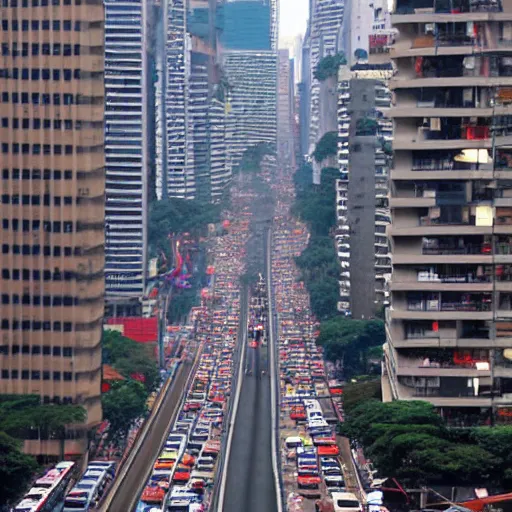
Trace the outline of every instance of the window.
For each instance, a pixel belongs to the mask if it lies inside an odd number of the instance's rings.
[[[53,380],[56,381],[60,381],[61,379],[61,372],[53,372]]]
[[[61,356],[61,347],[53,347],[53,356]]]
[[[59,31],[60,29],[60,20],[53,20],[52,27],[54,31]]]
[[[34,380],[40,380],[41,376],[41,372],[39,371],[32,371],[31,374],[31,379]]]
[[[22,370],[21,374],[21,378],[24,380],[28,380],[30,375],[29,370]]]
[[[50,372],[48,371],[43,371],[43,380],[50,380]]]
[[[37,355],[41,354],[41,346],[39,345],[33,345],[32,348],[32,353],[33,355]]]
[[[63,372],[63,375],[64,381],[71,381],[72,379],[72,372]]]
[[[66,357],[72,357],[72,348],[70,347],[64,347],[63,350],[63,356]]]

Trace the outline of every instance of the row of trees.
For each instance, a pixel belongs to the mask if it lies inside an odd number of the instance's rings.
[[[86,419],[86,411],[82,406],[53,404],[43,405],[38,395],[0,395],[0,504],[13,503],[26,489],[39,467],[34,457],[25,454],[21,451],[22,445],[22,439],[56,439],[61,440],[61,452],[63,457],[65,433],[65,425],[82,422]]]
[[[385,340],[385,334],[383,322],[379,320],[354,320],[340,315],[337,308],[339,297],[339,278],[341,270],[332,234],[336,226],[336,180],[341,177],[338,168],[322,168],[320,185],[313,185],[311,164],[303,163],[294,176],[296,192],[296,200],[292,210],[293,214],[308,224],[310,235],[308,246],[296,260],[309,293],[312,312],[321,321],[319,343],[324,348],[327,359],[342,363],[345,378],[368,373],[373,369],[369,363],[373,359],[379,359],[381,355],[381,347]],[[319,148],[320,142],[317,148],[317,153],[325,154],[325,149]]]
[[[146,414],[147,410],[146,404],[150,393],[156,389],[159,381],[159,371],[155,358],[148,347],[122,336],[118,331],[105,331],[103,345],[103,362],[109,364],[119,372],[125,379],[112,384],[111,389],[102,395],[103,416],[109,423],[108,440],[118,444],[124,441],[131,427],[137,419]]]
[[[492,428],[485,427],[448,429],[432,404],[421,401],[400,401],[385,403],[375,400],[368,400],[353,408],[341,428],[341,433],[356,441],[364,448],[366,456],[372,460],[382,476],[394,476],[402,483],[412,487],[435,484],[484,486],[497,491],[509,488],[512,484],[512,427],[500,426]]]

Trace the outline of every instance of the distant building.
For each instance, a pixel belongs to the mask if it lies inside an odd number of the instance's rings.
[[[277,113],[277,153],[283,164],[292,162],[295,156],[292,126],[293,104],[293,72],[289,55],[289,50],[278,50],[278,78]]]
[[[147,2],[137,0],[126,3],[120,3],[114,0],[105,0],[105,142],[106,164],[106,251],[105,280],[107,297],[142,297],[145,287],[147,259],[147,188],[149,168],[149,124],[147,102],[150,93],[147,86],[146,23],[148,23]]]
[[[235,0],[224,4],[222,8],[223,16],[223,30],[220,36],[220,42],[223,48],[230,50],[272,50],[271,31],[271,5],[269,0]]]
[[[223,57],[223,66],[228,82],[233,87],[230,93],[228,123],[227,129],[229,138],[228,157],[234,166],[239,161],[244,152],[248,147],[262,143],[277,144],[277,56],[275,51],[225,51]]]

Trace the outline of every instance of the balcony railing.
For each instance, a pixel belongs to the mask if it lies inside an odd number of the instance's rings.
[[[422,254],[427,255],[446,255],[479,254],[491,254],[491,249],[488,244],[466,244],[461,247],[446,246],[430,247],[423,247]]]
[[[463,302],[440,302],[436,300],[422,300],[420,301],[409,301],[406,308],[410,311],[424,311],[428,312],[443,311],[458,311],[462,312],[469,311],[482,312],[491,311],[492,307],[492,303],[490,302],[479,301]]]

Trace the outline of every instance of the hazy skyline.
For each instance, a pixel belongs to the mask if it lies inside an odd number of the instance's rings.
[[[279,28],[279,39],[280,47],[285,48],[290,46],[290,42],[299,34],[303,34],[305,33],[308,16],[308,8],[309,0],[279,0],[280,17]]]

